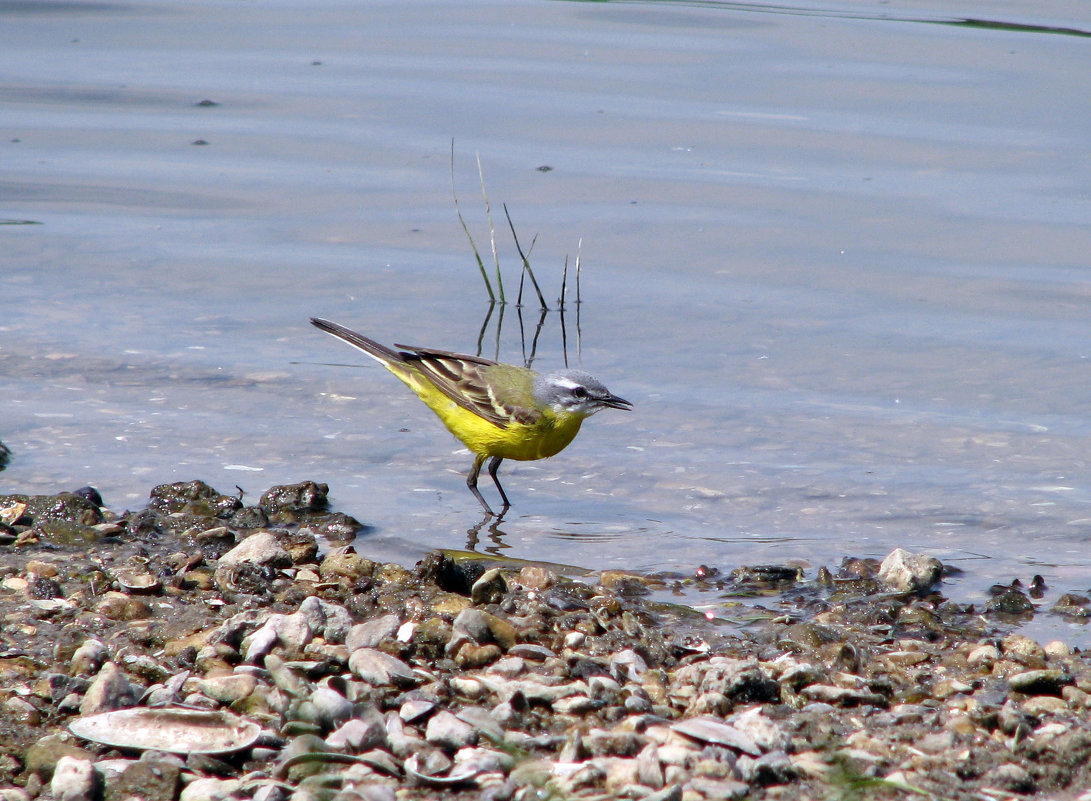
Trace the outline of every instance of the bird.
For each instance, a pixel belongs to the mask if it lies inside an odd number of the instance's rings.
[[[400,379],[437,415],[451,433],[475,455],[465,483],[489,517],[502,517],[512,505],[496,473],[503,459],[527,461],[551,457],[567,447],[577,435],[584,419],[605,408],[631,410],[634,404],[610,392],[598,379],[583,370],[569,369],[543,374],[524,367],[437,349],[399,345],[390,348],[337,323],[319,318],[311,318],[312,325],[364,352]],[[497,516],[478,488],[478,477],[487,460],[487,470],[501,496],[502,510]]]

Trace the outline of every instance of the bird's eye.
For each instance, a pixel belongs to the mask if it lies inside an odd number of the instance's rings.
[[[582,386],[577,386],[572,389],[572,396],[578,399],[583,399],[587,397],[587,390]]]

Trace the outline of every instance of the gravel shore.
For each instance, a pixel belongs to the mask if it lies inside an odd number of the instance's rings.
[[[448,794],[485,801],[527,801],[553,798],[712,801],[718,799],[911,797],[998,799],[1030,796],[1091,801],[1091,659],[1063,642],[1039,643],[1013,632],[1012,623],[1032,602],[1018,585],[999,590],[986,610],[951,603],[940,595],[944,567],[929,557],[897,551],[880,564],[856,559],[812,576],[777,566],[739,569],[723,580],[779,597],[776,615],[759,613],[743,628],[648,600],[648,578],[611,571],[581,582],[566,579],[547,566],[435,551],[413,567],[376,563],[351,545],[360,523],[326,507],[326,486],[311,482],[271,488],[253,506],[198,481],[155,487],[144,510],[113,513],[91,488],[50,496],[0,495],[0,800],[292,801],[425,799]],[[1086,618],[1088,600],[1072,594],[1055,611]]]

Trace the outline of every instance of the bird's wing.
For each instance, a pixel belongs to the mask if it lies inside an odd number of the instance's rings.
[[[542,415],[534,405],[529,386],[532,377],[528,377],[529,370],[499,363],[483,358],[434,349],[395,345],[407,361],[419,368],[421,375],[453,402],[501,428],[505,428],[512,423],[534,424]],[[525,391],[520,388],[523,383],[528,385]]]

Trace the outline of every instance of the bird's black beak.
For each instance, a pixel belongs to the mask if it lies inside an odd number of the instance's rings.
[[[605,406],[611,408],[623,410],[633,410],[633,404],[627,400],[611,394],[601,402]]]

